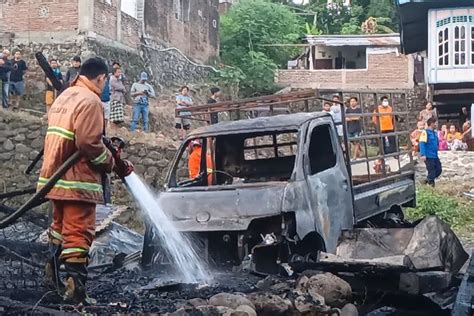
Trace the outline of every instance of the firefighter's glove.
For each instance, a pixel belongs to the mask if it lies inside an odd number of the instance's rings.
[[[116,159],[115,163],[115,167],[114,170],[116,173],[120,178],[124,178],[128,176],[134,171],[134,167],[132,163],[130,161],[126,160],[121,160],[117,161]]]

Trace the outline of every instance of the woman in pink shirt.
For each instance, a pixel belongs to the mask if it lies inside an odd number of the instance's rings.
[[[447,132],[447,125],[442,125],[441,130],[438,130],[438,138],[439,142],[438,149],[440,151],[447,151],[448,149],[448,144],[446,138]]]

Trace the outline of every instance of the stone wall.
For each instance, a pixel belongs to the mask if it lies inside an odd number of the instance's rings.
[[[34,171],[30,176],[24,173],[29,164],[37,155],[43,146],[43,141],[45,133],[45,129],[42,125],[40,119],[24,113],[3,113],[0,117],[0,169],[1,173],[0,182],[0,188],[1,192],[9,192],[17,190],[22,190],[30,187],[35,186],[38,176]],[[20,199],[9,205],[18,205],[18,201],[24,201],[24,199]]]
[[[152,76],[152,82],[163,88],[171,88],[175,89],[183,85],[202,83],[208,80],[209,76],[213,71],[212,68],[198,65],[190,61],[177,50],[167,48],[154,43],[155,44],[141,46],[141,53],[146,64],[146,68]]]
[[[392,53],[377,54],[373,53],[368,55],[368,69],[340,70],[278,70],[275,79],[276,83],[282,86],[289,86],[297,88],[307,88],[353,90],[362,89],[380,90],[409,89],[413,88],[413,59],[409,56]]]
[[[474,152],[448,151],[439,152],[439,157],[441,161],[443,170],[442,174],[438,180],[440,182],[447,182],[459,185],[470,185],[470,189],[474,188]],[[418,177],[422,179],[426,177],[426,169],[424,163],[418,163],[416,168]]]
[[[45,127],[39,118],[25,113],[15,113],[5,112],[0,117],[0,168],[1,172],[0,185],[1,192],[9,192],[36,186],[41,161],[30,175],[26,175],[24,172],[30,163],[44,146]],[[131,161],[135,166],[135,170],[147,183],[158,191],[162,188],[169,165],[177,150],[177,144],[155,134],[132,134],[125,131],[119,131],[113,135],[123,137],[129,142],[123,154],[123,158]],[[119,179],[113,177],[113,202],[122,205],[132,205],[132,200],[123,187]],[[18,205],[25,198],[16,200],[13,204],[8,203],[7,205]]]

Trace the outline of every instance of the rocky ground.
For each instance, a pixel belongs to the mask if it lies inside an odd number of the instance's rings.
[[[343,315],[347,316],[360,315],[437,315],[447,314],[424,297],[413,297],[391,296],[387,294],[353,292],[349,284],[333,274],[308,271],[296,277],[290,278],[278,278],[274,277],[262,278],[244,273],[220,272],[215,274],[213,283],[209,285],[184,285],[172,283],[154,288],[153,282],[159,274],[144,273],[137,270],[128,271],[121,270],[111,274],[104,274],[91,277],[89,284],[89,293],[98,300],[98,305],[85,307],[64,304],[54,292],[49,292],[38,284],[22,284],[21,288],[9,289],[4,287],[11,278],[4,278],[4,285],[0,290],[0,313],[5,314],[15,314],[35,311],[44,313],[65,312],[77,312],[95,314],[130,313],[135,314],[150,313],[158,315],[203,315],[249,316],[258,315]],[[40,270],[22,267],[22,278],[40,277]],[[7,299],[12,301],[5,305]]]

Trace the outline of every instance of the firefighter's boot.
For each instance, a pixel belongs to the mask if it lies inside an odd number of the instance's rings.
[[[60,261],[59,257],[62,249],[61,245],[55,244],[50,244],[49,249],[50,253],[49,258],[46,264],[45,269],[45,286],[49,289],[53,290],[57,290],[61,295],[64,291],[64,285],[60,279],[59,271],[60,269]]]
[[[87,263],[72,263],[66,261],[65,266],[67,273],[65,284],[65,290],[64,299],[74,304],[92,305],[97,303],[94,299],[88,297],[86,293],[87,269]]]

